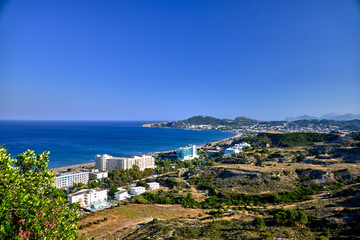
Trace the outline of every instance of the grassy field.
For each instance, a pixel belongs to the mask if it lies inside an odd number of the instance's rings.
[[[308,168],[316,170],[331,171],[340,170],[345,169],[360,170],[360,164],[350,163],[340,163],[342,162],[334,164],[326,165],[313,164],[297,163],[268,163],[270,164],[263,167],[264,166],[258,166],[242,164],[221,164],[213,167],[216,168],[230,168],[242,170],[253,171],[257,171],[267,173],[281,172],[285,170],[291,171],[295,171],[297,169],[308,169]]]
[[[136,204],[131,204],[127,205],[121,205],[114,208],[92,213],[86,218],[79,222],[79,226],[84,225],[90,222],[96,222],[96,220],[101,220],[105,218],[109,220],[81,229],[79,232],[87,238],[95,237],[95,239],[113,239],[115,235],[120,236],[127,233],[137,227],[141,224],[149,222],[155,218],[163,220],[168,220],[181,217],[189,218],[193,218],[197,217],[199,213],[204,214],[204,211],[200,209],[193,209],[185,208],[180,205],[164,205],[154,204],[150,205]]]

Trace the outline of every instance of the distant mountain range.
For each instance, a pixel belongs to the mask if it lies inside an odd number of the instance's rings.
[[[346,121],[358,119],[360,119],[360,114],[345,114],[341,115],[333,113],[329,113],[320,117],[316,117],[305,115],[300,116],[293,118],[295,117],[288,117],[284,120],[288,121],[307,120],[319,120],[323,119],[327,120]]]
[[[343,130],[352,131],[360,131],[360,119],[346,120],[319,119],[308,116],[301,116],[301,119],[296,119],[284,121],[261,121],[244,117],[237,117],[234,119],[221,119],[209,116],[194,116],[184,120],[148,123],[143,125],[143,127],[154,127],[179,128],[201,130],[208,130],[212,129],[219,130],[226,130],[241,129],[249,131],[257,131],[261,132],[266,131],[312,131],[310,130],[319,131]],[[346,119],[347,115],[337,115],[337,119]],[[352,113],[351,117],[356,117],[356,115]],[[327,116],[335,116],[329,114]]]
[[[255,124],[261,122],[261,121],[256,120],[245,117],[238,117],[233,120],[231,119],[221,119],[209,116],[194,116],[184,120],[174,121],[162,122],[158,122],[142,125],[145,127],[160,127],[179,128],[183,128],[188,125],[201,125],[222,126],[236,126],[244,124],[247,125]]]

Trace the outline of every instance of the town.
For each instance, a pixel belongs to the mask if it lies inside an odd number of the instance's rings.
[[[360,130],[360,120],[342,121],[329,120],[323,119],[319,120],[315,119],[311,120],[283,121],[261,121],[243,117],[238,117],[233,120],[229,119],[222,119],[206,116],[194,116],[185,120],[165,122],[158,122],[142,125],[145,127],[156,127],[179,128],[190,130],[207,130],[230,131],[242,134],[244,135],[251,134],[274,131],[283,132],[304,132],[327,133],[335,131],[341,133],[346,134]]]
[[[159,183],[151,180],[153,178],[160,175],[155,175],[154,170],[156,167],[154,157],[145,155],[129,157],[115,157],[107,154],[96,155],[94,167],[69,169],[66,171],[60,171],[55,174],[55,186],[60,189],[64,190],[68,193],[67,197],[70,204],[79,203],[81,208],[86,211],[91,212],[117,205],[117,203],[111,200],[123,201],[131,198],[131,195],[137,195],[160,188]],[[104,182],[109,176],[109,171],[120,170],[128,170],[136,168],[140,171],[150,170],[150,174],[144,183],[141,182],[142,179],[137,180],[130,184],[116,188],[116,191],[98,187],[99,184]],[[165,158],[174,158],[180,161],[192,160],[200,157],[197,153],[197,145],[190,145],[178,149],[175,154],[167,154]],[[224,148],[223,155],[228,156],[241,153],[244,147],[251,148],[250,144],[244,142],[230,147]],[[210,150],[206,148],[198,148],[205,153],[221,153],[220,149],[214,150]],[[87,185],[87,189],[80,189]],[[158,158],[160,154],[155,154]],[[174,164],[171,168],[175,168]]]
[[[149,155],[126,157],[117,157],[105,154],[95,156],[95,166],[75,169],[57,173],[56,178],[56,186],[66,193],[68,202],[77,206],[80,214],[79,228],[81,234],[89,234],[97,239],[112,239],[112,235],[126,239],[165,238],[166,234],[162,229],[169,227],[180,237],[183,233],[185,238],[192,239],[201,236],[193,231],[186,232],[182,226],[202,232],[203,236],[211,237],[204,231],[210,222],[225,224],[218,227],[217,234],[230,227],[236,229],[240,235],[243,230],[255,238],[270,239],[274,236],[302,238],[314,239],[314,234],[329,236],[354,235],[348,224],[333,226],[333,221],[354,221],[358,215],[358,186],[360,181],[359,156],[359,134],[323,133],[272,133],[260,133],[255,136],[239,136],[199,146],[191,145],[179,148],[175,151],[160,152]],[[127,222],[132,222],[131,213],[139,216],[132,228],[127,228],[125,223],[109,221],[130,211]],[[167,212],[171,209],[181,218],[169,217]],[[294,219],[281,218],[294,213]],[[326,224],[320,229],[316,227],[320,222]],[[278,232],[285,226],[288,233]],[[346,210],[346,215],[341,215]]]
[[[10,172],[6,168],[29,174],[27,179],[38,178],[44,182],[39,189],[52,192],[63,205],[61,210],[73,215],[73,225],[82,239],[183,239],[214,238],[231,239],[231,234],[236,234],[236,238],[253,239],[272,239],[276,238],[305,239],[354,238],[358,233],[360,171],[359,164],[359,151],[360,137],[358,132],[344,134],[337,132],[325,133],[303,132],[289,133],[268,132],[245,136],[238,136],[199,146],[193,145],[181,147],[174,151],[160,152],[147,155],[127,157],[112,156],[108,154],[96,154],[94,163],[60,169],[46,170],[49,153],[37,154],[29,150],[13,160],[6,153],[6,149],[0,149],[5,157],[3,167],[5,173]],[[17,176],[16,171],[10,179],[3,178],[7,187],[12,182],[17,183],[3,195],[5,199],[13,199],[21,204],[34,201],[26,201],[28,194],[21,198],[17,197],[25,189],[20,185],[27,186],[31,182]],[[53,226],[55,219],[45,220],[45,224]],[[38,222],[44,212],[39,211],[35,213]],[[51,198],[43,198],[42,201],[51,201]],[[20,188],[14,195],[14,187]],[[26,223],[20,220],[21,225]],[[53,216],[59,216],[58,212]]]

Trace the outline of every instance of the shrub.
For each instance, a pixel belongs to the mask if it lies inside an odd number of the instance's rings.
[[[262,230],[264,226],[265,228],[265,223],[263,219],[259,217],[255,217],[255,218],[252,223],[256,228],[261,230],[261,228]]]
[[[270,233],[260,233],[260,235],[262,238],[263,239],[268,240],[272,240],[274,237],[274,235]]]
[[[137,203],[145,204],[150,202],[146,199],[145,199],[143,195],[135,195],[137,196],[133,196],[132,199]]]
[[[287,176],[290,174],[290,171],[286,170],[284,170],[283,173],[286,177]]]
[[[323,236],[316,236],[315,240],[329,240],[327,237]]]
[[[78,236],[76,222],[76,218],[78,218],[77,209],[78,204],[69,206],[67,199],[63,197],[63,192],[54,186],[54,172],[48,169],[49,157],[47,151],[41,154],[37,154],[33,151],[28,150],[18,155],[16,159],[11,158],[6,149],[0,147],[0,239],[53,239],[61,237],[64,239],[74,239]]]
[[[282,209],[280,210],[279,210],[275,213],[274,218],[275,223],[279,224],[280,225],[293,225],[297,223],[298,224],[305,224],[308,222],[308,218],[306,214],[303,211],[299,210],[286,210]]]

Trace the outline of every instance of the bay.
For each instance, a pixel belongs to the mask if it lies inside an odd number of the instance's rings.
[[[28,149],[34,150],[37,154],[46,151],[50,151],[50,156],[49,167],[54,168],[86,163],[94,161],[96,154],[108,154],[120,157],[126,157],[162,151],[174,150],[180,147],[192,144],[198,145],[220,140],[234,136],[235,134],[230,132],[212,131],[196,131],[180,129],[154,128],[147,128],[141,127],[142,124],[149,123],[149,121],[4,121],[0,121],[0,146],[3,145],[13,157]]]

